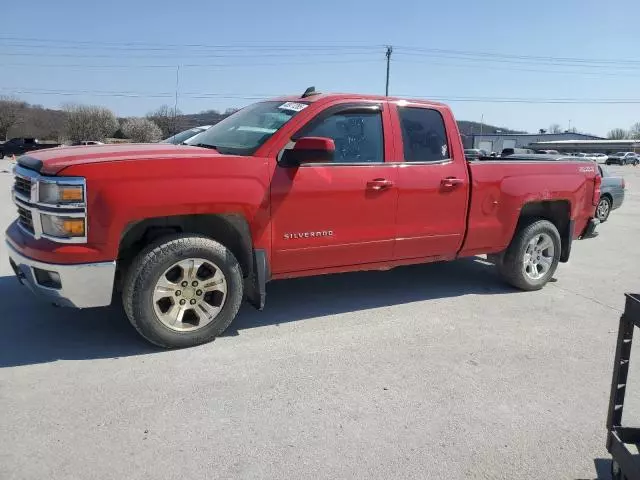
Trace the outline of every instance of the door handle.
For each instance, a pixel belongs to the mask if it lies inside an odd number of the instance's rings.
[[[448,177],[441,180],[441,186],[445,188],[455,188],[458,186],[463,184],[463,180],[458,178],[452,177]]]
[[[380,178],[379,178],[368,181],[366,185],[368,190],[373,190],[378,191],[386,189],[393,186],[395,184],[391,180]]]

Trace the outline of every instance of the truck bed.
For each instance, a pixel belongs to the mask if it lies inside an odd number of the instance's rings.
[[[530,159],[518,155],[518,159],[509,157],[468,162],[469,173],[472,187],[468,217],[467,236],[459,256],[467,256],[479,253],[499,252],[507,247],[513,235],[521,211],[528,203],[539,202],[552,202],[568,209],[573,226],[571,237],[575,238],[584,230],[594,208],[592,203],[597,169],[595,163],[576,160]]]

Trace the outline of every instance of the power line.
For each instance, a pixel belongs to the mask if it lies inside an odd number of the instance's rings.
[[[196,55],[194,54],[179,54],[179,58],[208,58],[237,59],[241,60],[248,59],[270,57],[285,58],[292,57],[296,58],[300,57],[304,58],[320,56],[328,56],[335,57],[336,55],[345,56],[366,56],[371,57],[372,53],[352,52],[341,53],[315,52],[306,52],[302,53],[283,53],[279,54],[265,53],[260,53],[244,55],[232,54],[214,54],[208,53]],[[166,55],[121,55],[99,54],[81,54],[59,53],[42,53],[38,54],[21,52],[1,52],[0,56],[21,56],[55,58],[85,58],[89,59],[98,58],[131,59],[162,59],[173,58]]]
[[[432,67],[437,66],[454,67],[478,70],[484,70],[493,71],[498,70],[508,72],[525,72],[545,74],[557,74],[602,77],[639,77],[640,73],[636,74],[625,72],[619,72],[610,70],[607,72],[602,72],[590,70],[562,70],[526,68],[488,65],[468,64],[453,63],[449,62],[427,61],[421,61],[409,60],[400,58],[395,60],[396,63],[408,65],[414,65],[417,63],[426,64]]]
[[[503,103],[553,104],[557,103],[570,104],[640,104],[640,98],[545,98],[523,97],[455,96],[439,96],[435,95],[426,97],[407,94],[397,96],[401,97],[419,99],[425,99],[439,101]],[[25,93],[70,96],[99,96],[157,98],[173,98],[176,92],[146,92],[124,91],[106,91],[86,90],[70,91],[47,89],[0,89],[0,91],[6,91],[10,93]],[[251,100],[282,96],[278,94],[242,93],[185,92],[180,94],[181,97],[198,98],[246,99]]]
[[[593,63],[574,63],[558,60],[542,62],[523,59],[513,59],[482,57],[477,58],[452,54],[436,53],[409,53],[400,51],[396,54],[404,57],[425,58],[436,58],[453,59],[461,61],[481,63],[483,64],[490,63],[500,63],[517,65],[556,66],[599,68],[613,68],[627,70],[636,70],[640,69],[640,63],[636,64],[632,61],[626,63],[615,64]]]
[[[184,44],[149,42],[110,42],[79,40],[48,39],[28,37],[15,37],[0,35],[0,42],[12,41],[36,43],[50,45],[58,43],[66,45],[79,45],[87,47],[98,46],[103,46],[107,48],[114,47],[123,47],[160,48],[164,49],[169,48],[190,48],[227,49],[264,49],[268,50],[277,49],[332,49],[336,50],[343,49],[377,49],[384,48],[384,45],[368,44],[350,44],[338,43],[334,44],[302,43],[298,42],[294,43],[270,43],[266,42],[254,43],[214,44],[204,44],[200,43]]]
[[[350,60],[326,60],[291,62],[286,61],[282,62],[254,62],[241,64],[227,63],[202,63],[198,64],[177,62],[170,64],[154,64],[150,65],[130,64],[102,64],[98,65],[94,64],[45,64],[33,63],[11,62],[3,62],[2,66],[20,66],[33,67],[56,68],[130,68],[134,69],[155,68],[165,68],[176,69],[176,64],[180,63],[181,68],[237,68],[260,66],[278,66],[301,65],[332,64],[344,64],[381,63],[382,59],[354,59]]]
[[[213,52],[227,52],[234,53],[263,51],[276,52],[320,52],[332,53],[336,52],[351,53],[374,53],[381,49],[378,47],[331,47],[327,46],[319,47],[311,46],[279,47],[277,46],[271,47],[263,45],[257,45],[252,47],[234,46],[220,46],[210,47],[206,46],[198,47],[180,47],[126,46],[122,45],[114,46],[65,45],[12,43],[3,45],[6,47],[25,49],[44,49],[92,51],[98,50],[115,51],[123,51],[127,52],[131,51],[184,53],[185,49],[200,53]]]
[[[510,59],[522,59],[536,61],[562,61],[578,63],[619,63],[624,64],[635,63],[640,64],[640,59],[612,59],[590,58],[568,57],[540,56],[532,55],[510,54],[491,52],[447,49],[425,48],[405,46],[398,46],[397,48],[410,52],[437,53],[458,55],[497,58],[496,57]]]
[[[191,43],[187,44],[147,42],[113,42],[25,37],[0,35],[0,42],[14,42],[14,46],[20,46],[28,48],[38,48],[47,47],[58,48],[99,49],[153,50],[157,51],[184,48],[190,49],[197,48],[229,51],[234,50],[265,50],[269,51],[282,50],[300,50],[304,51],[315,50],[328,50],[332,51],[359,50],[378,51],[387,46],[374,44],[351,44],[339,43],[333,44],[271,43],[218,44]],[[514,54],[481,51],[429,48],[415,46],[397,45],[396,50],[409,54],[444,54],[458,56],[511,59],[523,60],[535,62],[554,62],[612,64],[640,64],[640,59],[617,58],[613,59],[578,57],[566,57]]]

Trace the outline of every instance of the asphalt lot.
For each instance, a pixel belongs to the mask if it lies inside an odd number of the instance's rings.
[[[265,312],[244,308],[228,335],[208,345],[179,351],[159,351],[139,339],[118,308],[84,311],[57,309],[36,301],[12,276],[3,243],[0,247],[0,329],[0,479],[63,479],[386,478],[526,478],[609,479],[605,424],[617,326],[626,291],[640,291],[638,268],[640,264],[640,167],[610,167],[625,174],[628,195],[622,208],[614,211],[596,239],[574,243],[571,262],[560,266],[555,281],[539,292],[523,293],[502,285],[491,267],[476,259],[403,268],[388,272],[357,273],[270,283]],[[0,160],[0,192],[7,208],[0,209],[0,226],[5,227],[15,216],[9,197],[11,177]],[[630,383],[628,396],[640,398]]]

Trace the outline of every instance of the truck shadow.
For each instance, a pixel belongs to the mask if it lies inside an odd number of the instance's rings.
[[[479,259],[466,259],[461,261],[405,267],[386,272],[362,272],[279,281],[268,284],[266,309],[261,313],[246,304],[224,335],[233,336],[246,329],[324,316],[425,300],[474,294],[492,295],[516,292],[501,282],[491,265]],[[0,296],[3,300],[3,309],[0,315],[0,368],[14,366],[44,363],[62,359],[71,360],[110,358],[157,353],[164,351],[147,344],[129,324],[119,304],[101,309],[79,310],[56,308],[35,298],[12,277],[0,277]]]
[[[482,259],[472,258],[457,261],[408,266],[386,271],[366,271],[277,281],[267,284],[267,298],[265,310],[260,312],[247,305],[243,306],[238,316],[226,331],[224,336],[237,335],[241,330],[262,326],[286,323],[292,321],[433,299],[460,296],[470,294],[492,295],[520,292],[501,281],[494,266]]]

